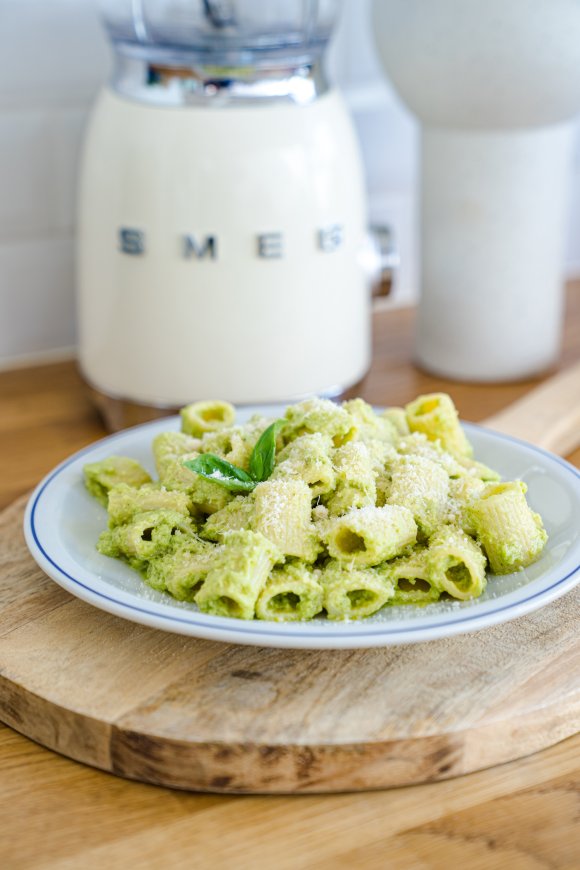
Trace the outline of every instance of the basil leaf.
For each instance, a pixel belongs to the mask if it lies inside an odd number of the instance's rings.
[[[250,492],[256,487],[256,482],[242,469],[211,453],[205,453],[192,460],[186,460],[183,464],[190,470],[209,480],[222,486],[232,492]]]
[[[271,424],[262,434],[258,440],[254,448],[250,459],[249,466],[250,473],[253,479],[257,482],[268,480],[274,468],[276,451],[276,438],[279,430],[285,424],[286,420],[278,420]]]
[[[280,428],[285,424],[286,420],[278,420],[271,424],[262,434],[254,446],[249,465],[249,474],[242,469],[211,453],[202,454],[194,459],[184,461],[184,466],[203,477],[220,485],[232,492],[251,492],[256,487],[257,483],[268,479],[274,469],[276,449],[276,437]]]

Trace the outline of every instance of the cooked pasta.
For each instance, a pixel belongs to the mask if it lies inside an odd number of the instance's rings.
[[[223,507],[209,516],[202,527],[201,534],[210,541],[221,542],[225,534],[232,531],[238,531],[251,527],[254,511],[254,499],[237,496]]]
[[[526,486],[522,481],[487,485],[473,501],[468,509],[468,513],[472,520],[476,536],[483,546],[493,572],[499,574],[510,573],[528,565],[538,557],[546,543],[547,537],[540,516],[531,510],[525,498]]]
[[[296,557],[308,562],[314,562],[321,549],[318,542],[311,516],[311,493],[307,484],[299,480],[269,480],[259,484],[255,489],[252,528],[260,532],[273,543],[285,557]]]
[[[113,527],[129,523],[136,514],[154,510],[171,510],[189,518],[191,509],[191,502],[188,493],[177,491],[169,491],[159,484],[145,483],[141,487],[131,486],[125,483],[120,483],[110,489],[108,495],[108,504],[109,526]]]
[[[425,538],[429,538],[443,522],[449,495],[449,477],[441,466],[429,459],[418,456],[401,457],[393,466],[389,494],[387,500],[388,504],[403,506],[410,510],[421,534]]]
[[[275,564],[281,561],[281,555],[270,541],[259,533],[248,531],[231,532],[225,536],[223,545],[215,555],[214,563],[194,600],[202,612],[220,616],[229,616],[245,619],[252,619],[255,614],[256,602]]]
[[[380,575],[375,569],[352,569],[339,562],[330,561],[323,571],[321,579],[324,592],[323,597],[324,607],[330,619],[356,619],[369,616],[381,609],[392,597],[394,591],[393,586]]]
[[[102,461],[88,464],[84,466],[84,479],[86,487],[90,493],[94,496],[104,505],[108,506],[108,495],[111,489],[118,484],[123,483],[136,487],[151,483],[151,477],[136,460],[125,457],[112,456]]]
[[[426,557],[429,570],[428,575],[441,592],[446,592],[453,597],[462,600],[478,597],[484,591],[486,584],[486,561],[480,545],[459,528],[448,525],[441,527],[430,539]]]
[[[291,561],[284,565],[273,569],[256,603],[256,617],[263,620],[284,621],[310,620],[323,610],[323,589],[320,581],[320,570],[295,561]]]
[[[196,402],[181,411],[182,432],[163,432],[153,440],[153,459],[158,477],[157,481],[133,458],[113,457],[84,467],[86,489],[108,509],[108,526],[96,543],[101,554],[127,562],[156,592],[168,594],[212,616],[281,621],[309,620],[323,615],[332,620],[363,619],[386,608],[413,605],[425,607],[447,597],[463,603],[482,595],[493,576],[520,570],[539,558],[547,538],[540,516],[529,508],[522,481],[502,482],[496,472],[472,457],[472,450],[450,398],[442,393],[419,397],[404,408],[392,408],[378,413],[360,398],[337,404],[325,399],[310,399],[289,407],[281,421],[254,415],[248,423],[236,423],[233,406],[219,401]]]
[[[213,432],[234,424],[235,418],[235,408],[227,402],[213,400],[193,403],[181,409],[182,431],[186,434],[201,438],[204,434]]]
[[[199,592],[212,565],[215,555],[211,547],[206,548],[184,545],[157,558],[150,561],[146,571],[146,579],[148,584],[159,591],[166,591],[179,600],[194,601],[195,595]]]
[[[456,456],[472,456],[472,448],[468,441],[459,421],[457,411],[450,397],[445,394],[431,394],[419,397],[407,405],[405,410],[409,427],[412,432],[423,432],[431,441],[439,441],[443,449]]]
[[[334,447],[338,447],[351,440],[356,436],[358,429],[357,423],[345,408],[325,399],[311,399],[289,407],[286,412],[286,424],[284,428],[283,438],[286,443],[303,434],[321,432],[327,435],[331,438]]]
[[[382,507],[368,507],[352,509],[340,517],[329,520],[324,539],[331,557],[351,566],[364,567],[374,566],[400,555],[416,542],[417,528],[411,512],[406,507],[389,505]]]
[[[106,554],[144,561],[150,561],[165,554],[174,544],[173,538],[178,535],[187,540],[196,533],[191,519],[178,512],[170,510],[149,510],[135,515],[128,523],[116,526],[102,534],[98,543],[99,549]]]
[[[189,497],[192,504],[192,512],[196,518],[211,514],[222,509],[232,498],[232,494],[222,486],[191,471],[183,462],[194,459],[200,454],[194,452],[175,457],[168,461],[160,477],[160,482],[168,490],[185,492]]]
[[[185,455],[198,452],[202,444],[201,439],[197,439],[182,432],[172,432],[160,433],[153,441],[152,451],[158,476],[162,479],[174,460],[179,459]]]
[[[422,605],[437,601],[441,594],[434,581],[431,570],[426,557],[427,549],[417,549],[410,554],[385,563],[377,569],[388,583],[392,585],[394,591],[391,603],[395,605],[411,604]]]
[[[410,432],[409,425],[404,408],[394,407],[385,410],[379,414],[380,418],[385,419],[390,422],[399,436],[408,435]]]
[[[292,441],[280,452],[277,462],[270,479],[298,479],[308,484],[313,497],[332,493],[336,487],[337,474],[333,460],[334,451],[332,441],[329,435],[320,433],[313,433],[303,435]]]
[[[340,516],[352,509],[376,505],[376,493],[375,472],[373,459],[367,446],[363,441],[352,441],[339,448],[335,451],[334,462],[336,473],[336,479],[334,492],[330,493],[326,501],[329,511],[332,515]]]

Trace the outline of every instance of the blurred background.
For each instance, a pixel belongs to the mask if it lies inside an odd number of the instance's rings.
[[[68,355],[75,344],[74,305],[74,250],[76,181],[83,131],[92,101],[110,69],[110,50],[97,14],[97,0],[0,0],[0,367]],[[416,125],[384,78],[372,39],[369,0],[344,0],[343,13],[328,56],[328,76],[342,88],[354,119],[362,149],[372,219],[386,221],[393,225],[402,261],[393,295],[386,305],[405,305],[415,300],[418,290],[415,199],[417,155]],[[577,147],[572,192],[572,213],[566,249],[566,276],[580,275],[580,147]]]
[[[76,181],[83,130],[92,101],[110,69],[110,51],[98,19],[97,0],[0,0],[0,367],[69,354],[75,345],[74,304],[74,248]],[[343,12],[328,55],[328,76],[342,88],[355,122],[363,152],[371,218],[392,223],[402,259],[390,305],[406,305],[417,297],[417,247],[415,239],[416,125],[385,80],[372,39],[369,0],[344,0]],[[566,249],[566,276],[580,275],[580,147],[577,147],[572,195],[572,215]]]

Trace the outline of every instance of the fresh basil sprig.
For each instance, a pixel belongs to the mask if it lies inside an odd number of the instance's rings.
[[[266,428],[256,443],[251,456],[249,464],[249,472],[253,480],[257,482],[261,482],[267,480],[271,475],[275,465],[276,445],[276,439],[279,431],[286,421],[282,420],[277,420]]]
[[[286,421],[278,420],[271,424],[262,434],[255,445],[250,458],[249,467],[249,473],[212,453],[204,453],[192,460],[186,460],[183,464],[190,470],[209,480],[222,486],[232,492],[252,492],[258,483],[268,479],[274,469],[276,450],[276,439],[278,432]]]
[[[256,487],[256,482],[243,470],[212,453],[205,453],[192,460],[186,460],[183,464],[190,470],[205,478],[223,486],[233,492],[250,492]]]

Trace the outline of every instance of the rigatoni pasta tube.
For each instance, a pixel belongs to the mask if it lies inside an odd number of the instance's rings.
[[[376,506],[381,507],[387,503],[391,488],[391,472],[386,468],[376,474],[375,480],[376,496]]]
[[[163,432],[156,436],[153,442],[153,454],[158,475],[162,481],[166,468],[178,458],[198,451],[201,445],[200,439],[194,438],[181,432]]]
[[[539,515],[531,510],[525,498],[526,486],[521,480],[513,482],[486,485],[477,499],[471,503],[468,512],[477,536],[483,547],[494,573],[499,574],[511,573],[529,565],[537,559],[548,539]]]
[[[254,502],[252,497],[237,496],[220,510],[210,515],[204,525],[201,534],[209,540],[218,542],[223,540],[224,536],[229,532],[250,528],[254,510]]]
[[[408,435],[410,431],[405,411],[403,408],[397,407],[391,407],[381,412],[380,416],[388,421],[394,428],[399,436],[403,436]]]
[[[450,524],[460,526],[468,535],[476,536],[476,530],[469,510],[472,503],[481,493],[486,485],[477,477],[465,476],[450,481],[449,488],[449,498],[447,506],[445,521]]]
[[[366,441],[374,439],[385,442],[389,444],[394,444],[398,437],[398,433],[397,429],[391,420],[382,415],[377,415],[369,404],[359,397],[342,403],[342,407],[349,413],[355,422],[358,430],[358,437]]]
[[[411,511],[421,534],[428,538],[441,525],[447,506],[449,491],[449,479],[447,473],[441,466],[430,460],[419,456],[401,457],[392,467],[390,488],[387,504],[405,506]]]
[[[356,423],[350,414],[343,408],[328,399],[313,398],[288,407],[285,416],[287,422],[281,433],[283,439],[286,443],[304,434],[320,432],[326,434],[331,438],[334,447],[339,447],[355,437],[357,430]]]
[[[261,592],[256,605],[256,616],[261,620],[287,621],[308,620],[320,613],[323,607],[323,591],[318,579],[320,573],[300,563],[291,562],[281,567],[274,569]]]
[[[235,408],[230,404],[224,401],[212,400],[192,403],[181,409],[181,415],[182,431],[186,434],[196,437],[200,437],[207,432],[213,432],[217,430],[235,424]]]
[[[130,523],[115,528],[102,534],[97,545],[100,552],[106,555],[148,561],[165,553],[175,543],[173,539],[178,533],[188,538],[195,537],[195,531],[191,520],[178,512],[167,510],[154,510],[136,514]]]
[[[443,467],[447,474],[452,479],[464,476],[468,473],[457,457],[449,453],[443,449],[438,441],[430,441],[424,433],[420,432],[414,432],[411,434],[400,438],[397,444],[397,451],[400,455],[409,456],[419,456],[432,461]]]
[[[183,547],[151,561],[146,572],[146,579],[150,586],[161,591],[166,591],[179,600],[193,601],[200,589],[212,565],[215,554],[215,547],[206,544],[206,549]]]
[[[322,433],[312,433],[301,436],[287,445],[279,454],[276,465],[270,479],[300,479],[309,485],[312,497],[329,493],[336,487],[336,474],[331,456],[332,442],[330,436]]]
[[[337,516],[345,513],[353,508],[360,508],[374,505],[376,498],[375,469],[373,459],[366,445],[358,440],[348,443],[336,450],[334,460],[336,472],[336,490],[324,501],[331,515]]]
[[[172,510],[189,518],[189,511],[190,501],[186,493],[175,491],[171,492],[156,484],[146,484],[139,488],[133,487],[123,483],[117,485],[110,490],[108,500],[109,525],[112,527],[128,523],[136,514],[152,510]]]
[[[328,521],[325,534],[330,556],[349,565],[357,567],[366,567],[376,565],[401,554],[416,541],[417,527],[410,511],[405,507],[389,505],[382,507],[368,507],[353,510],[341,517]]]
[[[439,393],[433,393],[419,397],[407,405],[405,409],[409,426],[411,432],[423,432],[431,441],[439,440],[444,450],[456,455],[471,456],[473,451],[461,426],[456,409],[451,399],[447,394]]]
[[[202,612],[219,616],[250,619],[254,617],[256,602],[275,563],[283,558],[274,545],[262,534],[250,531],[235,531],[225,536],[224,542],[202,587],[195,597],[195,601]]]
[[[466,457],[458,457],[458,461],[460,465],[465,471],[466,475],[476,478],[484,482],[499,482],[501,479],[501,475],[496,471],[490,468],[484,464],[472,458]]]
[[[377,611],[385,605],[393,595],[393,585],[372,569],[349,569],[337,562],[330,562],[325,568],[322,573],[321,581],[324,593],[324,606],[330,619],[357,619],[369,616]]]
[[[151,477],[138,461],[128,457],[112,456],[104,460],[86,464],[83,469],[85,485],[88,491],[104,505],[107,506],[109,491],[118,484],[123,483],[136,487],[151,482]]]
[[[443,526],[430,539],[426,557],[429,568],[429,575],[440,590],[446,592],[456,599],[467,600],[481,595],[486,585],[486,560],[479,545],[460,528],[451,526]]]
[[[440,591],[434,583],[426,557],[427,553],[426,548],[413,553],[408,556],[404,556],[380,566],[376,569],[387,582],[391,583],[394,589],[394,593],[389,605],[424,605],[438,600],[440,596]]]
[[[320,550],[311,516],[311,492],[307,484],[299,480],[269,480],[258,485],[254,491],[254,506],[252,518],[252,525],[255,530],[261,533],[273,543],[283,555],[300,558],[308,562],[314,562]]]

